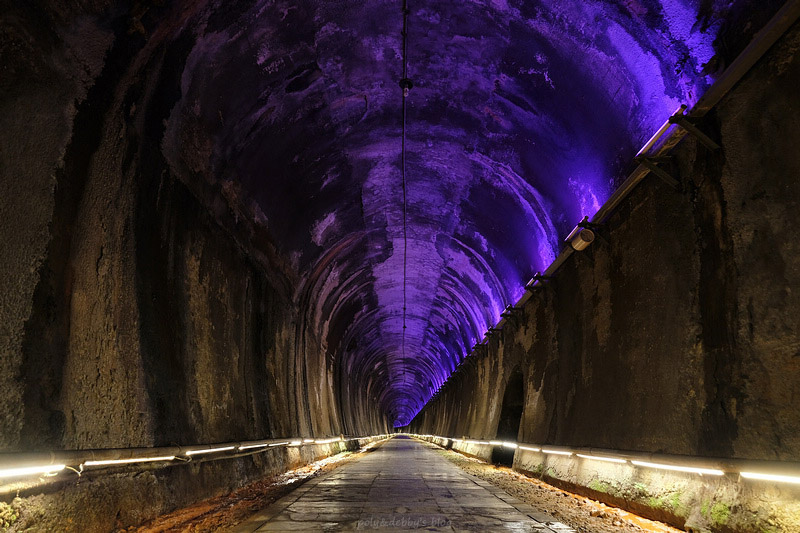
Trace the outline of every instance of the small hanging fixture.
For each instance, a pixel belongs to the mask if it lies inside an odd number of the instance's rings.
[[[402,125],[401,158],[402,191],[403,207],[403,297],[402,320],[402,341],[401,350],[403,377],[405,382],[407,364],[406,360],[407,301],[407,251],[408,247],[407,230],[407,193],[406,170],[406,123],[407,109],[406,100],[413,84],[407,75],[408,28],[408,20],[409,10],[407,6],[407,0],[403,0],[403,27],[402,31],[403,43],[403,76],[399,83],[402,90]]]

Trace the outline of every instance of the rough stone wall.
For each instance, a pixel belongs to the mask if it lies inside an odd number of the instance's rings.
[[[22,9],[4,9],[1,48],[4,70],[0,85],[3,97],[0,101],[0,167],[2,174],[0,201],[2,248],[0,255],[0,365],[4,370],[0,375],[0,446],[17,444],[22,426],[22,390],[18,378],[25,323],[31,313],[34,292],[51,237],[50,224],[53,216],[56,180],[54,176],[72,134],[72,120],[75,115],[74,102],[84,99],[93,78],[97,76],[103,65],[103,55],[109,44],[110,34],[98,30],[79,52],[71,53],[66,41],[74,40],[80,29],[64,39],[62,48],[57,45],[58,39],[48,33],[47,27],[25,24],[27,13]],[[48,57],[38,53],[40,47],[49,52]]]
[[[518,364],[526,375],[526,402],[519,434],[519,441],[704,456],[800,461],[800,397],[797,386],[800,381],[800,244],[791,237],[798,222],[800,158],[794,144],[800,133],[800,103],[795,92],[800,80],[800,29],[796,24],[705,120],[702,127],[723,146],[716,154],[687,137],[673,154],[685,190],[676,192],[651,175],[617,209],[590,249],[573,255],[556,275],[556,279],[526,303],[520,316],[512,320],[466,363],[410,425],[415,432],[481,438],[494,438],[506,381]],[[488,457],[487,449],[473,451]]]
[[[34,258],[8,266],[23,272],[32,271],[32,281],[8,271],[3,282],[18,280],[17,297],[28,305],[2,310],[16,329],[4,353],[12,379],[3,396],[17,399],[5,414],[3,439],[6,449],[112,447],[139,446],[196,439],[229,440],[271,434],[267,419],[256,423],[255,416],[264,417],[266,402],[266,338],[277,339],[279,329],[289,329],[293,311],[290,299],[269,286],[260,273],[202,211],[197,200],[161,166],[147,159],[154,157],[152,147],[137,142],[138,132],[124,129],[148,126],[147,119],[128,122],[121,108],[126,88],[110,62],[75,112],[73,137],[62,139],[63,158],[52,160],[39,181],[52,180],[49,188],[41,187],[39,198],[2,196],[15,208],[49,223],[50,232],[38,230],[36,247],[21,239],[14,226],[6,227],[3,243],[25,249]],[[15,164],[40,158],[39,144],[32,142],[25,153],[9,154]],[[267,306],[272,306],[272,324],[259,324]],[[287,375],[279,371],[273,379],[291,380],[292,367]],[[107,53],[111,61],[117,47],[126,48],[119,40]],[[293,331],[275,351],[286,351]],[[16,184],[22,179],[10,174],[3,183]],[[23,123],[26,115],[9,113]],[[66,111],[52,113],[68,118]],[[145,96],[137,103],[147,106]]]
[[[800,99],[796,96],[800,77],[800,29],[796,23],[794,29],[718,109],[721,135],[727,161],[717,174],[710,174],[706,187],[713,187],[713,177],[717,177],[724,206],[719,216],[719,225],[727,233],[723,250],[731,282],[728,298],[730,337],[733,345],[728,352],[714,360],[715,397],[732,428],[733,453],[738,456],[760,456],[779,459],[800,460],[800,378],[800,243],[791,236],[800,220],[800,158],[796,145],[800,124]]]
[[[139,27],[141,13],[162,8],[144,3],[125,13],[96,1],[93,15],[86,6],[66,3],[51,9],[29,8],[21,4],[3,6],[0,41],[4,72],[0,79],[0,250],[0,452],[213,443],[286,436],[329,436],[343,432],[338,393],[323,343],[302,319],[304,312],[295,300],[297,276],[275,252],[268,233],[230,208],[224,193],[207,178],[215,169],[171,165],[163,155],[162,140],[171,109],[180,94],[180,78],[188,37],[174,25],[188,15],[163,8],[163,25],[145,37]],[[332,445],[307,451],[274,452],[226,462],[226,466],[206,464],[172,468],[142,476],[120,475],[28,499],[26,527],[97,532],[143,520],[157,513],[335,451]],[[352,427],[365,431],[385,428],[385,420],[366,404]],[[84,512],[80,502],[92,501],[92,513]],[[184,9],[202,9],[200,1]]]
[[[412,432],[489,440],[496,436],[506,384],[515,368],[521,368],[526,377],[525,400],[518,437],[519,442],[710,457],[800,461],[800,326],[800,246],[791,236],[800,218],[800,157],[793,143],[800,135],[800,102],[795,91],[800,81],[800,28],[797,24],[706,118],[702,126],[723,148],[715,154],[688,137],[676,148],[672,170],[682,177],[683,191],[674,191],[652,175],[645,179],[610,218],[589,250],[572,255],[545,289],[540,290],[478,353],[472,355],[412,423]],[[732,474],[715,478],[516,450],[514,466],[563,487],[693,531],[797,531],[800,506],[796,485],[750,482]],[[493,446],[450,441],[442,444],[490,460]]]
[[[198,159],[168,160],[164,137],[174,105],[181,96],[181,74],[194,37],[179,24],[204,7],[202,3],[171,9],[145,4],[126,13],[100,3],[88,14],[85,6],[66,4],[60,9],[4,7],[3,54],[12,77],[3,76],[2,157],[3,180],[0,276],[2,343],[0,450],[139,446],[234,440],[274,436],[338,434],[343,429],[333,371],[319,332],[311,330],[295,297],[299,277],[275,251],[266,228],[232,208],[202,150],[180,150]],[[362,406],[359,419],[347,426],[364,431],[386,423],[367,406]],[[186,133],[200,145],[207,142],[205,130]],[[147,15],[160,23],[156,29],[140,26]]]

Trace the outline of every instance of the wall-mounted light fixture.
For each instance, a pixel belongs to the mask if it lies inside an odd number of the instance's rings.
[[[741,471],[740,474],[742,478],[787,483],[800,484],[800,476],[794,476],[773,474]]]
[[[9,468],[0,470],[0,478],[15,477],[19,477],[39,474],[42,475],[53,475],[67,467],[63,464],[59,464],[57,465],[47,465],[24,467]]]
[[[250,450],[260,448],[265,448],[271,446],[271,444],[263,443],[259,444],[245,445],[241,445],[237,447],[238,451]]]
[[[129,464],[148,462],[152,462],[171,461],[177,458],[172,454],[171,456],[165,456],[147,457],[123,459],[103,460],[90,460],[86,461],[81,464],[82,467],[99,466],[105,466]]]
[[[564,450],[558,450],[542,448],[541,451],[542,453],[547,454],[560,455],[567,456],[571,456],[572,452]]]
[[[583,454],[579,453],[576,453],[577,456],[581,458],[592,460],[622,464],[625,464],[627,461],[624,459],[617,458],[604,456],[588,455]]]
[[[541,288],[545,282],[553,281],[553,276],[547,276],[543,275],[539,272],[536,272],[532,278],[528,282],[525,286],[525,289],[532,292],[536,289]]]
[[[508,304],[503,311],[500,316],[503,318],[509,318],[515,316],[515,314],[521,312],[522,310],[518,308],[515,308],[512,304]]]
[[[581,251],[585,249],[595,240],[595,233],[589,229],[576,226],[569,235],[566,240],[575,251]]]
[[[48,461],[47,455],[54,464],[24,465],[32,459],[25,454],[20,457],[21,465],[15,460],[13,453],[0,458],[0,480],[7,478],[20,478],[36,476],[43,478],[53,477],[67,469],[80,476],[86,467],[109,467],[131,465],[146,463],[170,463],[177,459],[185,463],[189,463],[183,456],[207,455],[203,460],[231,459],[242,455],[221,453],[235,450],[240,453],[250,454],[271,448],[282,446],[304,446],[303,439],[274,442],[266,441],[234,444],[209,447],[193,447],[183,448],[176,446],[149,449],[153,456],[141,455],[144,449],[138,448],[91,450],[76,450],[61,452],[49,452],[41,454],[45,456],[42,462]],[[365,437],[347,437],[341,436],[323,439],[307,439],[306,445],[330,444],[334,442],[355,441],[360,444],[362,440],[384,439],[389,435],[374,435]],[[4,485],[1,481],[0,492],[13,485]],[[132,453],[135,457],[118,457]],[[103,460],[97,457],[110,457]],[[55,464],[56,460],[62,464]]]
[[[635,157],[639,157],[647,153],[667,131],[673,123],[673,119],[682,116],[687,108],[686,104],[682,104],[672,115],[669,119],[662,124],[662,125],[637,153]]]
[[[185,455],[190,456],[200,454],[206,454],[223,452],[233,450],[236,446],[224,446],[222,447],[210,448],[190,450],[185,452]]]
[[[704,468],[688,466],[654,463],[644,461],[630,460],[633,465],[646,467],[656,469],[670,470],[705,475],[711,475],[720,476],[724,475],[724,471],[713,468]]]
[[[581,251],[585,249],[594,242],[596,236],[595,231],[599,228],[598,224],[589,223],[588,216],[585,216],[575,227],[566,238],[565,240],[571,247],[574,251]]]

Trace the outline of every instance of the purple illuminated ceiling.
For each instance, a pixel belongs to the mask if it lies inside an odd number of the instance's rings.
[[[583,215],[592,215],[607,198],[636,150],[680,103],[694,104],[722,66],[716,57],[715,38],[732,11],[729,3],[693,0],[410,1],[409,74],[415,85],[408,98],[408,311],[405,359],[402,355],[402,195],[400,170],[401,122],[401,0],[291,2],[279,1],[246,2],[206,12],[202,31],[194,36],[182,82],[182,96],[168,123],[164,150],[181,173],[209,167],[227,195],[269,228],[279,249],[304,280],[297,296],[341,372],[340,388],[364,388],[396,424],[407,423],[511,302],[520,298],[524,284],[536,270],[544,270],[559,251],[559,241]]]

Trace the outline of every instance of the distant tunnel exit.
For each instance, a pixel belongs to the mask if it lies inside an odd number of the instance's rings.
[[[511,373],[504,395],[496,437],[500,440],[516,441],[518,437],[524,401],[524,386],[523,373],[519,368]],[[491,459],[493,463],[512,467],[515,450],[498,446],[493,450]]]

